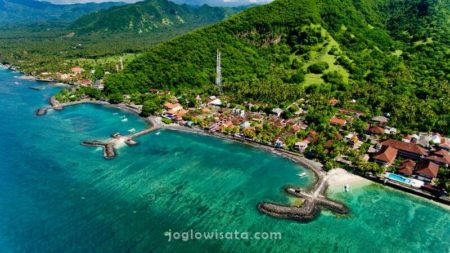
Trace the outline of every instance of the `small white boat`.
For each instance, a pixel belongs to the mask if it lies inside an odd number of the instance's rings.
[[[160,135],[161,132],[156,132],[156,135]]]
[[[306,172],[304,172],[296,174],[300,177],[306,177],[307,176]]]
[[[350,186],[347,184],[345,185],[344,186],[344,192],[348,192],[350,190]]]
[[[127,118],[124,118],[120,121],[125,122],[129,121],[128,120]]]
[[[134,128],[130,129],[129,128],[128,132],[132,133],[136,132],[136,129]]]

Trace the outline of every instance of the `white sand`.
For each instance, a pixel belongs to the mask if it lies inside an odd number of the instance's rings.
[[[371,184],[372,182],[362,177],[353,174],[341,168],[331,169],[327,174],[329,187],[330,192],[331,191],[343,191],[345,185],[348,184],[350,187],[350,189],[355,188],[362,187]]]
[[[119,149],[126,146],[128,145],[124,142],[128,139],[127,138],[126,136],[121,136],[120,138],[116,139],[112,139],[113,144],[116,149]]]
[[[35,80],[36,78],[32,76],[24,75],[20,76],[19,75],[18,79],[25,80]]]

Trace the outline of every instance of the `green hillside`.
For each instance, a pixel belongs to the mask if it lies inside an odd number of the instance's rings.
[[[101,11],[84,16],[73,23],[70,28],[79,33],[86,34],[84,33],[104,32],[108,33],[125,32],[144,33],[176,30],[177,29],[184,29],[203,26],[206,24],[211,24],[223,20],[230,15],[238,11],[236,9],[228,8],[212,7],[205,5],[197,7],[186,5],[179,5],[167,0],[146,0],[146,1]]]
[[[169,88],[181,93],[192,88],[213,93],[216,48],[221,50],[225,93],[232,95],[236,102],[251,100],[263,101],[278,106],[303,98],[309,98],[315,105],[314,110],[327,103],[328,99],[334,97],[339,99],[344,107],[352,107],[377,114],[390,111],[392,124],[405,129],[434,130],[450,133],[450,64],[448,60],[450,53],[450,2],[439,0],[277,0],[270,4],[249,9],[223,22],[188,34],[155,47],[128,65],[124,72],[113,76],[107,80],[106,92],[110,94],[144,92],[151,88]]]

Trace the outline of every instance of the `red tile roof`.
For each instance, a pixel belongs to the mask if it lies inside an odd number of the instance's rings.
[[[427,159],[432,161],[444,164],[449,164],[450,166],[450,155],[445,156],[441,157],[442,156],[431,155],[433,156],[428,156]]]
[[[409,176],[413,174],[414,167],[416,166],[416,162],[412,161],[414,160],[407,160],[403,161],[401,165],[398,168],[398,172],[402,174],[407,175]]]
[[[329,100],[329,104],[333,106],[335,106],[338,102],[339,104],[339,100],[335,99],[337,98],[333,98]]]
[[[353,114],[362,115],[365,114],[361,111],[356,110],[352,109],[346,109],[342,108],[338,110],[340,111],[338,112],[345,114]]]
[[[381,141],[381,145],[385,146],[389,146],[399,150],[419,155],[423,155],[425,156],[428,154],[426,150],[413,143],[408,143],[396,140],[390,139],[389,139],[382,142]]]
[[[376,134],[380,135],[384,134],[384,129],[378,126],[373,126],[369,128],[368,131],[369,132],[373,134]]]
[[[347,121],[346,120],[335,117],[332,117],[330,120],[330,122],[331,124],[343,126],[346,125]]]
[[[389,164],[393,164],[392,163],[395,159],[397,155],[398,150],[392,147],[388,146],[384,146],[377,155],[374,156],[374,159],[381,161],[383,161]]]
[[[440,156],[444,157],[445,156],[449,156],[450,154],[448,151],[442,149],[434,152],[433,152],[434,154]]]
[[[416,170],[416,174],[428,177],[435,178],[438,176],[439,166],[435,163],[428,160],[422,160],[422,161],[418,163]]]

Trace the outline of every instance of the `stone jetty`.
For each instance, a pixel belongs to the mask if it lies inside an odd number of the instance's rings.
[[[49,108],[45,107],[44,108],[40,108],[35,112],[36,116],[42,116],[46,115]]]
[[[304,200],[300,206],[292,206],[267,202],[258,203],[258,210],[263,213],[274,217],[281,218],[290,219],[302,222],[308,222],[314,220],[320,213],[322,209],[325,209],[338,214],[348,214],[349,210],[344,204],[330,199],[325,196],[325,193],[328,186],[327,181],[328,176],[324,176],[322,173],[318,173],[319,179],[311,190],[307,191],[301,188],[289,187],[285,188],[285,192],[293,196]]]
[[[104,158],[107,159],[111,159],[115,157],[116,155],[116,151],[113,142],[104,142],[93,140],[95,141],[84,141],[83,140],[82,145],[89,146],[103,147],[104,151]]]

